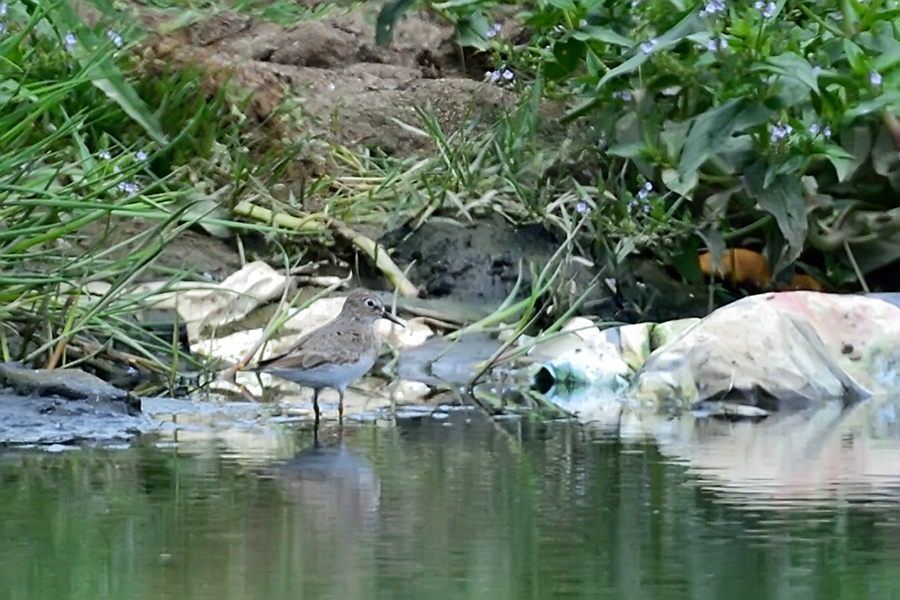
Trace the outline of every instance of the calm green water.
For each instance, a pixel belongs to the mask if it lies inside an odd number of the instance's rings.
[[[449,419],[409,419],[394,427],[345,428],[342,449],[311,450],[309,431],[288,432],[281,440],[199,440],[173,448],[146,447],[117,450],[75,450],[54,454],[0,451],[0,599],[297,599],[488,600],[567,598],[680,598],[709,599],[900,598],[900,481],[885,477],[876,485],[838,487],[814,500],[796,492],[763,501],[732,486],[703,483],[683,461],[665,458],[654,446],[595,439],[572,425],[548,426],[532,431],[512,423],[496,426],[474,415],[452,412]],[[278,470],[270,466],[295,453],[297,457]],[[322,436],[326,444],[337,444],[334,432]]]

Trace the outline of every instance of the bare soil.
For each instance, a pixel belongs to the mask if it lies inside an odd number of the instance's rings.
[[[375,7],[369,6],[348,13],[284,27],[237,13],[226,13],[167,34],[156,34],[146,46],[144,56],[151,69],[171,70],[198,64],[210,73],[212,87],[221,84],[227,76],[240,89],[253,92],[252,109],[260,123],[270,118],[289,96],[300,100],[305,116],[302,127],[311,127],[320,138],[352,148],[362,146],[392,156],[418,155],[431,150],[429,139],[402,127],[398,122],[421,126],[414,108],[431,105],[444,131],[451,133],[472,117],[514,105],[515,94],[490,83],[468,77],[458,66],[450,27],[423,15],[409,15],[398,24],[390,49],[377,47],[374,42]],[[145,14],[150,29],[163,25],[159,15]],[[286,136],[299,132],[282,131]]]
[[[434,151],[430,139],[403,127],[401,123],[422,127],[415,107],[430,107],[447,135],[478,117],[489,123],[491,116],[514,105],[515,93],[482,80],[487,65],[469,56],[464,66],[453,39],[453,28],[425,13],[407,15],[398,23],[390,48],[380,48],[374,44],[374,23],[378,5],[285,27],[238,13],[224,13],[170,32],[172,15],[142,7],[136,10],[137,16],[152,34],[142,49],[143,67],[149,76],[200,66],[208,75],[201,85],[212,96],[227,82],[243,93],[253,93],[248,115],[271,128],[272,139],[299,139],[304,136],[389,156],[427,156]],[[427,275],[427,287],[443,295],[459,284],[458,296],[481,300],[505,297],[516,277],[494,263],[516,264],[521,249],[535,250],[539,256],[551,255],[555,242],[548,236],[535,238],[531,232],[518,241],[516,230],[507,224],[491,223],[487,229],[505,228],[497,239],[513,241],[507,249],[490,245],[490,251],[470,241],[472,232],[464,229],[437,232],[448,239],[440,243],[430,236],[415,236],[403,247],[403,256],[432,255],[443,248],[463,263],[480,267],[456,280],[439,265]],[[156,264],[169,268],[188,269],[219,280],[235,270],[240,263],[235,244],[189,230],[166,248]],[[325,150],[321,155],[305,156],[303,167],[288,174],[289,179],[320,175],[333,167]],[[143,224],[123,221],[105,232],[110,246],[129,239]],[[300,120],[272,119],[288,99],[299,101],[303,114]],[[419,238],[430,246],[419,251],[414,247]],[[470,277],[475,270],[485,276]]]

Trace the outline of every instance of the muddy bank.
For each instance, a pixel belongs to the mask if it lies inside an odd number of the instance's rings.
[[[496,307],[512,293],[521,274],[523,283],[516,297],[521,300],[531,293],[534,273],[542,273],[564,240],[562,236],[538,223],[516,226],[496,215],[490,215],[472,222],[451,219],[432,219],[414,231],[404,225],[378,240],[386,247],[393,249],[396,262],[422,290],[425,296],[436,298],[449,298],[474,305]],[[604,320],[634,322],[641,320],[661,321],[692,316],[703,316],[709,311],[706,286],[692,286],[677,281],[666,270],[650,259],[630,256],[617,271],[610,270],[605,257],[584,257],[588,262],[595,261],[593,265],[573,261],[558,286],[567,288],[567,300],[574,300],[593,283],[594,287],[578,314],[597,316]],[[374,287],[380,285],[378,275],[366,268],[363,283]]]

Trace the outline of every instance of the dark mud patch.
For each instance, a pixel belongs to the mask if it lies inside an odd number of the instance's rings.
[[[401,228],[383,237],[381,243],[396,250],[395,257],[402,268],[408,267],[411,279],[421,286],[429,297],[452,297],[479,304],[499,304],[511,293],[522,269],[526,284],[530,284],[529,264],[547,265],[561,241],[541,225],[513,226],[499,216],[491,216],[471,223],[435,217],[414,232]]]
[[[539,224],[516,226],[498,216],[490,216],[470,223],[435,217],[415,231],[402,227],[383,236],[380,242],[395,250],[395,260],[428,297],[449,298],[477,306],[496,307],[513,292],[521,272],[522,283],[516,298],[526,298],[531,292],[534,274],[544,271],[563,241],[562,237]],[[607,262],[601,257],[593,267],[581,262],[572,262],[559,287],[568,287],[570,300],[576,298],[594,282],[595,286],[578,313],[599,317],[604,320],[629,322],[666,320],[708,314],[708,302],[706,286],[693,286],[677,281],[662,267],[649,258],[631,257],[617,270],[602,267]],[[377,286],[377,276],[369,271],[363,278],[367,285]]]

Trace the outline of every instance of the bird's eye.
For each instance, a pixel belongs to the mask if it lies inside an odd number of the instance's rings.
[[[374,300],[370,298],[365,301],[366,306],[370,308],[375,308],[376,304]]]

